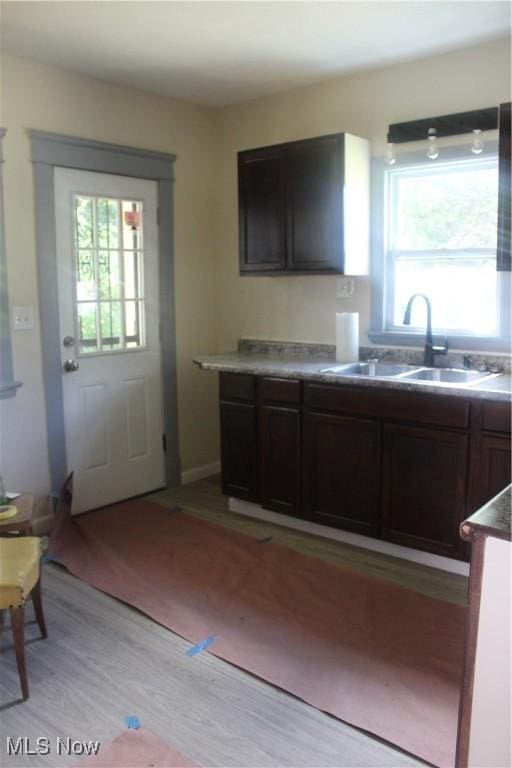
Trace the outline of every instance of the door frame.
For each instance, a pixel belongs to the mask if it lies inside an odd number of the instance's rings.
[[[35,222],[42,357],[42,367],[46,409],[47,440],[52,493],[58,494],[68,474],[67,462],[61,364],[56,242],[54,167],[61,167],[157,181],[158,253],[162,375],[163,427],[165,438],[165,477],[167,487],[178,487],[181,481],[178,429],[174,276],[174,240],[173,191],[175,155],[36,130],[29,130],[34,177]]]

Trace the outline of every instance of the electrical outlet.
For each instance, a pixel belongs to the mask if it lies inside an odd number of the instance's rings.
[[[352,277],[343,276],[338,278],[337,286],[337,290],[336,294],[337,298],[345,298],[349,297],[353,295],[355,286],[354,283],[354,278]]]
[[[12,308],[13,316],[13,331],[30,330],[34,329],[33,308],[30,306],[26,306],[22,307],[18,306]]]

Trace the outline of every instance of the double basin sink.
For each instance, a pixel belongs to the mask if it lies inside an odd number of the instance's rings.
[[[339,365],[324,369],[320,372],[343,376],[370,377],[429,383],[460,385],[469,386],[480,383],[497,375],[486,371],[443,368],[432,368],[383,362],[358,362]]]

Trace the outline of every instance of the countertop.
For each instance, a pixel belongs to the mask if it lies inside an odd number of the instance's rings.
[[[197,356],[194,361],[201,369],[206,370],[300,379],[304,380],[369,388],[376,388],[439,394],[472,399],[482,399],[496,401],[511,402],[512,378],[510,374],[499,374],[477,385],[466,385],[435,382],[422,382],[400,379],[343,375],[321,372],[325,369],[337,365],[336,361],[325,355],[317,356],[309,354],[294,354],[239,350],[216,355]]]
[[[461,534],[462,538],[468,541],[473,541],[476,536],[483,535],[511,541],[511,514],[512,486],[509,486],[502,491],[461,524]]]

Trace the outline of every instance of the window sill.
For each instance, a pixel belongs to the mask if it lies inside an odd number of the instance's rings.
[[[22,385],[22,381],[13,381],[13,382],[2,384],[0,384],[0,400],[5,399],[16,396],[17,391]]]
[[[464,351],[511,354],[511,339],[499,337],[457,336],[447,336],[449,351]],[[425,343],[425,334],[390,331],[368,331],[368,339],[374,344],[402,347],[423,347]],[[441,333],[433,333],[434,343],[440,339],[444,340],[445,335]]]

